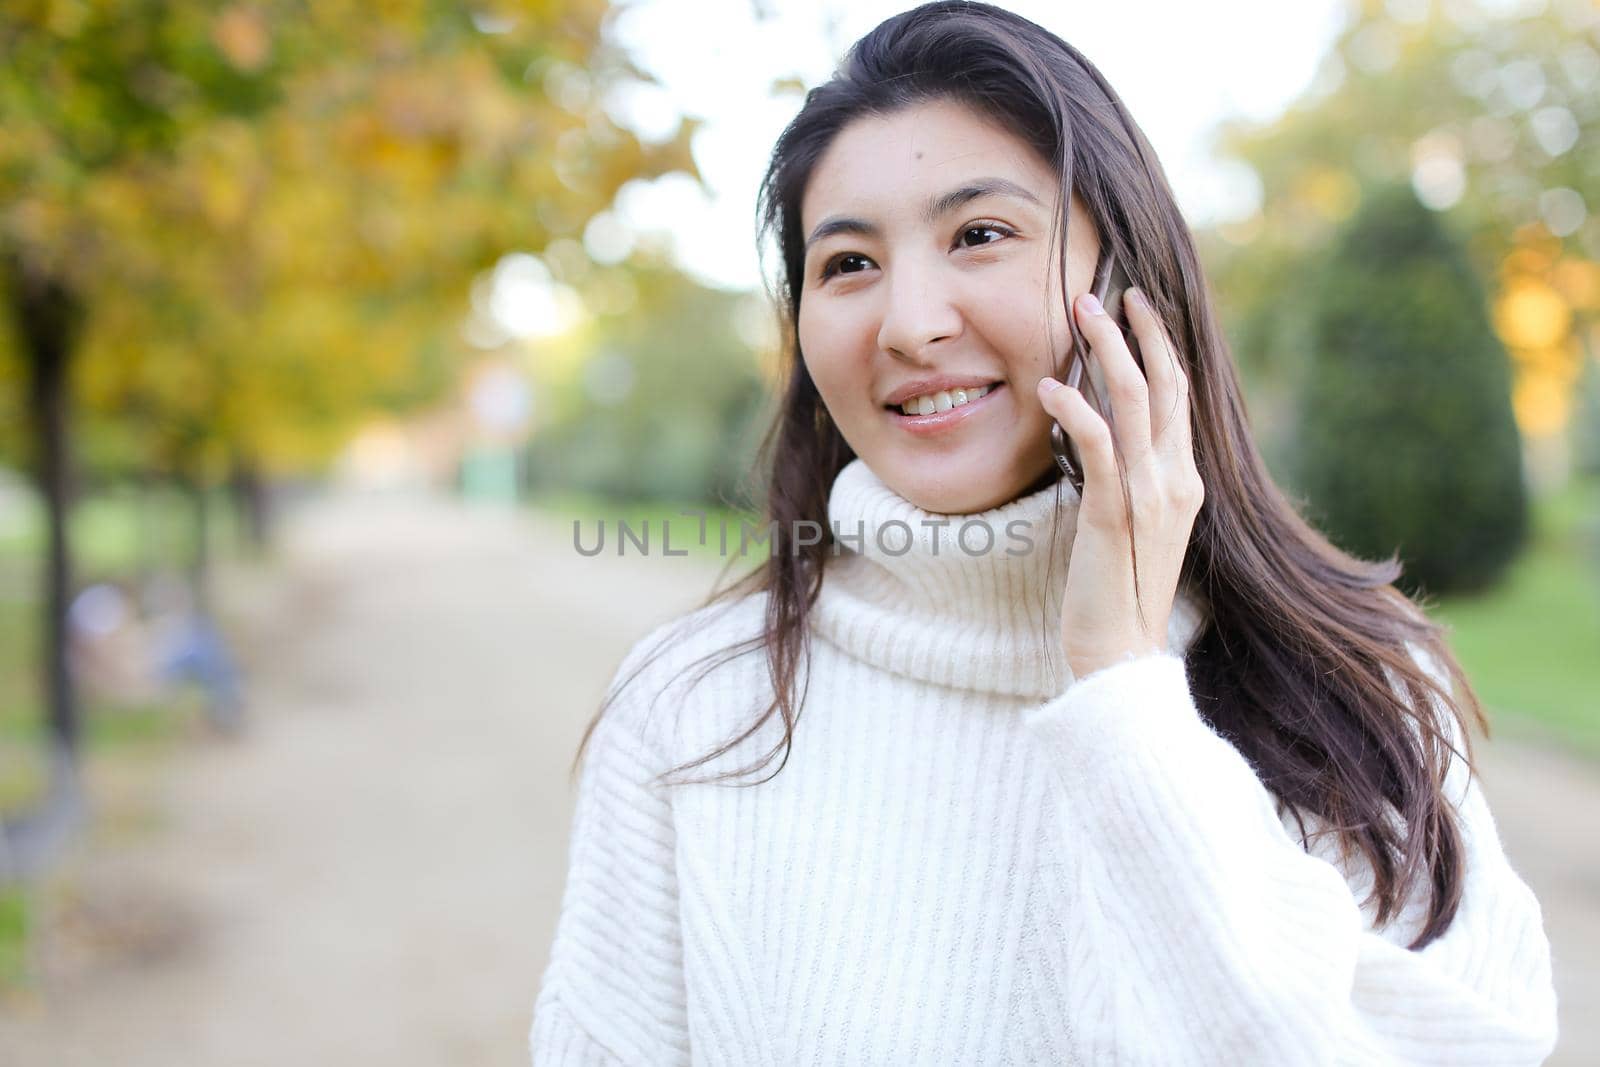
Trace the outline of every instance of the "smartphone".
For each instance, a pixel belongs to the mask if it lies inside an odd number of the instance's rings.
[[[1074,311],[1069,314],[1070,349],[1065,367],[1058,370],[1057,379],[1081,391],[1094,409],[1114,427],[1114,419],[1103,371],[1091,356],[1089,344],[1080,331]],[[1113,253],[1108,249],[1102,256],[1090,288],[1100,301],[1106,312],[1118,326],[1141,372],[1144,368],[1137,340],[1128,322],[1123,305],[1123,293],[1133,284]],[[1082,465],[1074,445],[1058,423],[1053,422],[1050,431],[1052,452],[1065,477],[1081,496],[1083,485]]]

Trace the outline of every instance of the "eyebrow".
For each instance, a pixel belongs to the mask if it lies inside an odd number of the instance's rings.
[[[947,192],[930,198],[924,207],[922,221],[932,223],[950,211],[978,198],[994,195],[1015,197],[1042,207],[1039,198],[1026,188],[1011,180],[999,177],[984,177],[969,182]],[[803,253],[807,253],[814,244],[835,234],[848,233],[874,237],[880,234],[880,228],[874,223],[854,216],[834,216],[821,221],[806,240]]]

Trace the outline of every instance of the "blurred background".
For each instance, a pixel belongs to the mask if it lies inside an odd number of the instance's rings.
[[[654,624],[693,605],[730,561],[697,544],[698,511],[731,524],[757,507],[751,461],[771,408],[780,350],[754,231],[755,189],[775,137],[852,40],[908,3],[762,0],[253,2],[7,0],[0,19],[0,1053],[5,1064],[519,1063],[565,875],[573,750],[623,652]],[[1562,1064],[1600,1058],[1600,590],[1600,4],[1587,0],[1331,0],[1064,4],[1008,5],[1063,35],[1099,65],[1152,139],[1197,236],[1272,471],[1316,523],[1352,553],[1403,558],[1412,590],[1444,622],[1494,725],[1478,753],[1507,852],[1543,901],[1562,997]],[[604,518],[654,530],[651,554],[577,553]]]

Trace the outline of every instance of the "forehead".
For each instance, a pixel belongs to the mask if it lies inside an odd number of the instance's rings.
[[[887,116],[868,116],[852,121],[838,133],[814,168],[801,202],[801,223],[806,232],[824,215],[838,211],[894,215],[896,211],[911,212],[927,193],[941,192],[965,178],[983,175],[1005,177],[1031,190],[1045,205],[1054,202],[1057,180],[1050,167],[1025,142],[1000,125],[957,101],[941,100],[915,105]]]

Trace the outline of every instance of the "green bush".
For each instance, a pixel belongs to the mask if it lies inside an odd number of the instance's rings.
[[[1509,358],[1490,327],[1483,288],[1459,244],[1407,186],[1395,185],[1370,190],[1316,274],[1309,293],[1310,363],[1301,380],[1292,480],[1306,500],[1309,517],[1345,550],[1365,558],[1384,558],[1397,551],[1406,570],[1399,584],[1409,592],[1471,591],[1489,586],[1516,555],[1527,536],[1528,504],[1519,440],[1510,405]]]

